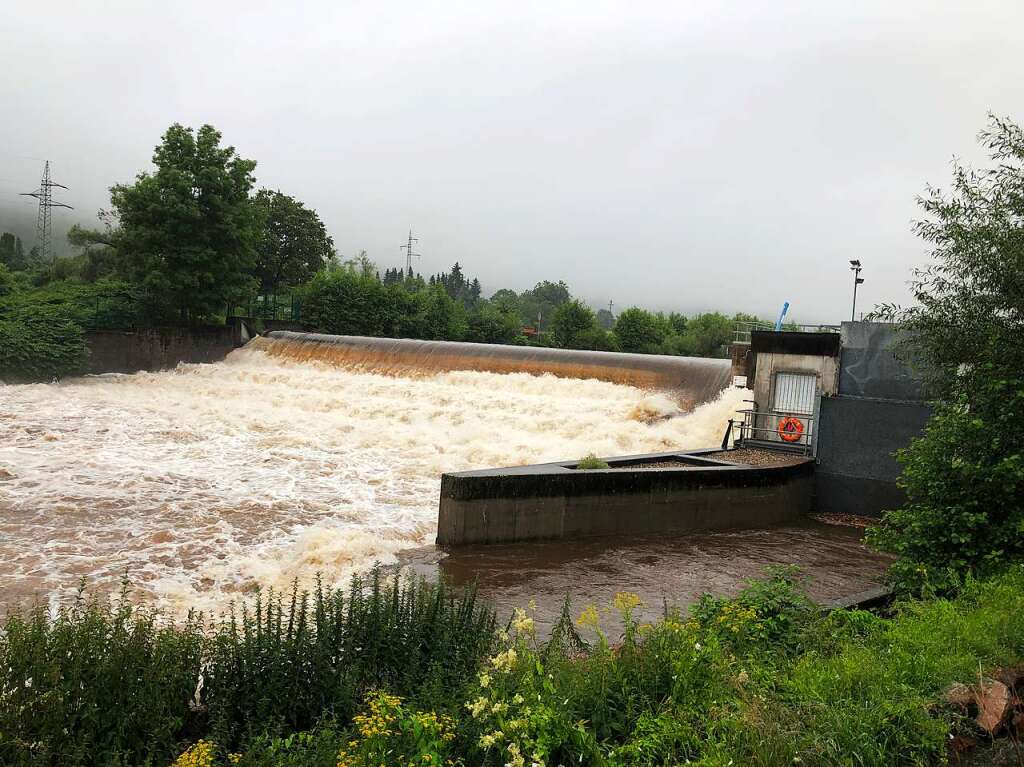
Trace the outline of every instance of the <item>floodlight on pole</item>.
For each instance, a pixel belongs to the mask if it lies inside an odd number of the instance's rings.
[[[856,308],[857,290],[858,286],[864,282],[864,279],[859,276],[862,270],[862,266],[860,261],[856,259],[849,260],[850,268],[854,273],[854,279],[853,302],[851,314],[851,321],[855,321],[856,317]]]

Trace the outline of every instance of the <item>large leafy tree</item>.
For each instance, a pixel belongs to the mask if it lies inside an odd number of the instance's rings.
[[[555,344],[563,348],[586,348],[594,331],[598,329],[596,317],[594,313],[588,306],[578,299],[573,299],[557,307],[552,318],[551,331]]]
[[[232,146],[221,146],[221,134],[208,124],[196,131],[176,123],[166,131],[152,158],[157,170],[139,174],[133,184],[113,186],[110,194],[120,227],[112,233],[111,242],[116,249],[124,276],[142,286],[163,306],[174,309],[183,320],[200,318],[223,310],[229,302],[243,298],[256,288],[253,273],[258,224],[250,197],[256,161],[241,158]]]
[[[282,286],[296,286],[307,282],[335,256],[333,241],[316,212],[289,195],[264,189],[255,196],[253,203],[258,224],[258,234],[256,242],[256,276],[261,291],[265,294],[275,292]]]
[[[884,308],[904,326],[905,349],[930,381],[939,401],[925,435],[901,453],[902,483],[909,499],[903,508],[888,512],[871,536],[876,545],[898,555],[897,576],[943,582],[966,571],[983,572],[1024,554],[1024,369],[1024,131],[1008,120],[994,118],[980,137],[994,164],[984,171],[955,166],[951,191],[932,190],[919,202],[927,217],[916,225],[917,233],[932,246],[932,261],[912,282],[917,304],[908,309]]]
[[[518,315],[514,312],[504,310],[498,305],[492,302],[484,302],[475,309],[468,319],[468,329],[467,340],[484,343],[500,343],[505,344],[512,343],[522,336],[522,326]]]
[[[661,318],[645,310],[635,307],[631,307],[622,312],[616,320],[614,330],[623,351],[632,352],[653,353],[657,352],[668,331],[667,323]]]

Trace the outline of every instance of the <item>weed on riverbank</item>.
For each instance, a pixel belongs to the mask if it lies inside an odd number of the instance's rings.
[[[294,594],[288,601],[264,600],[210,628],[197,621],[163,628],[144,610],[85,602],[51,620],[44,611],[8,618],[0,650],[0,762],[14,764],[164,764],[268,765],[659,765],[924,764],[945,762],[953,735],[970,734],[974,725],[962,712],[939,703],[951,683],[976,683],[980,674],[1024,660],[1024,567],[982,582],[968,582],[955,597],[902,603],[885,616],[858,610],[823,613],[807,600],[794,573],[778,570],[731,599],[705,598],[686,615],[668,609],[661,621],[641,625],[633,618],[639,598],[620,593],[612,606],[586,606],[577,616],[566,611],[549,641],[537,641],[529,608],[519,609],[502,631],[471,593],[457,598],[440,585],[381,581],[378,573],[348,596],[336,593]],[[620,629],[609,637],[598,629],[601,611],[618,612]]]

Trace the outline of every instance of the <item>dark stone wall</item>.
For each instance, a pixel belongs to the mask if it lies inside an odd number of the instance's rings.
[[[173,368],[180,362],[197,363],[208,363],[220,361],[232,350],[247,340],[243,324],[193,329],[163,329],[132,332],[114,331],[89,331],[84,335],[89,351],[89,373],[132,373],[140,371],[152,371]]]
[[[437,541],[439,545],[516,542],[541,539],[684,532],[765,527],[796,519],[811,510],[814,464],[809,460],[790,466],[753,468],[730,466],[700,468],[579,471],[557,464],[443,475]]]
[[[815,510],[820,512],[877,516],[883,511],[900,505],[905,497],[895,484],[901,471],[894,455],[897,450],[907,446],[913,438],[921,434],[932,410],[926,403],[840,396],[821,399],[818,439]]]

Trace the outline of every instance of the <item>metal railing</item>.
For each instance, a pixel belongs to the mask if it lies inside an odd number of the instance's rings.
[[[768,444],[772,447],[795,451],[809,455],[813,453],[816,422],[816,415],[774,411],[760,411],[753,409],[747,409],[736,412],[742,418],[732,422],[733,445],[740,446],[744,443]],[[779,425],[783,418],[796,418],[803,428],[791,441],[783,439],[779,431]]]
[[[228,308],[228,314],[242,316],[255,319],[272,319],[298,321],[301,317],[301,301],[298,295],[292,294],[265,294],[251,297],[245,304],[234,304]]]
[[[734,324],[733,333],[733,343],[749,345],[752,331],[775,331],[775,324],[767,321],[738,321]],[[823,324],[809,325],[790,323],[784,323],[781,332],[829,332],[836,333],[840,332],[840,326]]]

